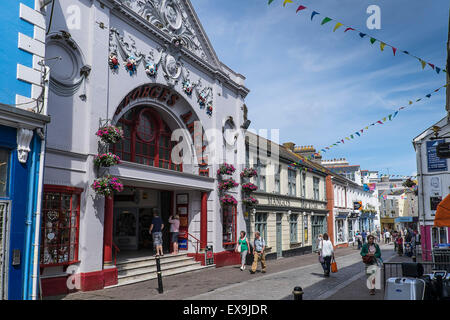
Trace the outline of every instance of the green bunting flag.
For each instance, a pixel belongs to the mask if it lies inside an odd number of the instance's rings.
[[[425,69],[426,64],[438,74],[442,71],[447,73],[447,70],[438,67],[434,64],[426,61],[413,55],[407,50],[401,50],[401,52],[414,58],[419,60],[422,66],[422,69]],[[340,27],[345,26],[345,32],[352,30],[362,38],[364,38],[368,35],[355,28],[346,25],[338,21],[333,29],[333,32],[336,32]],[[387,45],[392,48],[393,55],[396,56],[396,51],[397,53],[398,48],[391,45],[383,41],[377,39],[369,35],[370,43],[373,44],[377,41],[381,42],[380,43],[380,48],[382,53]],[[321,22],[321,26],[335,19],[329,17],[325,17]],[[297,13],[308,8],[302,5],[301,4],[296,10]],[[319,15],[320,13],[316,11],[312,10],[311,18],[311,22],[315,15]],[[293,3],[293,0],[284,0],[283,5],[284,7],[288,3]],[[274,0],[269,0],[268,2],[269,6]]]
[[[375,126],[377,124],[384,124],[387,120],[392,121],[392,119],[396,117],[400,111],[406,108],[407,107],[402,106],[392,114],[390,114],[387,116],[382,118],[382,119],[370,124],[370,126]],[[364,133],[364,130],[368,130],[369,126],[367,126],[360,130],[359,129],[360,133],[356,132],[349,137],[345,137],[346,140],[355,139],[354,134],[358,135],[358,137],[361,137],[361,134]],[[433,93],[438,92],[441,88],[446,87],[447,87],[447,84],[446,84],[432,91],[434,92],[425,95],[425,97],[430,98],[433,94]],[[340,142],[338,141],[334,144],[328,147],[325,147],[326,150],[323,149],[321,150],[324,152],[334,146],[336,146],[340,143],[342,143],[343,144],[345,140],[341,138]],[[409,106],[413,104],[413,100],[409,100]],[[422,100],[422,98],[420,98],[415,101],[417,102]]]
[[[332,20],[331,18],[327,17],[326,17],[322,20],[321,25],[322,25]]]
[[[269,5],[275,0],[269,0],[268,2],[268,6]]]

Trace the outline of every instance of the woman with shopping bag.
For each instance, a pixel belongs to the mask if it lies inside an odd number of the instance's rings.
[[[323,239],[319,244],[319,249],[320,255],[323,259],[324,262],[323,262],[322,266],[324,270],[324,276],[329,278],[332,258],[334,262],[334,253],[333,246],[331,242],[327,233],[323,233]]]
[[[379,246],[375,242],[375,237],[372,235],[370,235],[367,240],[369,241],[363,245],[360,253],[362,257],[363,263],[365,264],[366,274],[368,278],[369,294],[371,295],[375,295],[375,281],[381,279],[377,279],[377,273],[379,277],[379,272],[377,272],[382,265],[381,252]]]

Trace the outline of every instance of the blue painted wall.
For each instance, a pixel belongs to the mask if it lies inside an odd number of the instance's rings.
[[[34,8],[34,0],[0,0],[0,28],[2,36],[0,50],[0,68],[1,72],[0,81],[0,103],[8,104],[12,105],[15,104],[15,95],[19,94],[26,97],[31,97],[31,84],[22,81],[17,79],[17,64],[19,63],[25,66],[32,67],[32,54],[24,51],[18,48],[18,34],[19,32],[28,36],[33,37],[34,29],[33,25],[21,19],[19,15],[20,3],[26,5],[31,8]]]

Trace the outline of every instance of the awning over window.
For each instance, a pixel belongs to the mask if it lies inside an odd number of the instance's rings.
[[[438,204],[435,216],[434,225],[436,227],[450,227],[450,194],[449,194]]]

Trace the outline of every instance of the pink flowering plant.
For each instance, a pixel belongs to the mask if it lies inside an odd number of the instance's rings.
[[[235,171],[236,170],[234,166],[230,164],[224,163],[220,165],[218,170],[217,171],[217,175],[224,174],[232,175]]]
[[[110,152],[106,152],[108,153],[98,154],[94,159],[94,164],[99,167],[110,167],[115,165],[120,164],[121,160],[120,157]]]
[[[250,206],[254,206],[258,204],[258,200],[250,196],[248,197],[243,199],[242,201],[245,205]]]
[[[253,168],[244,168],[240,175],[242,179],[243,178],[249,178],[257,176],[257,171]]]
[[[220,202],[224,205],[237,205],[237,200],[231,195],[225,194],[224,196],[220,198]]]
[[[107,143],[116,143],[122,139],[123,137],[123,132],[122,128],[111,125],[108,126],[100,127],[96,134],[98,136],[102,139],[101,140]]]
[[[108,175],[109,176],[102,177],[94,180],[94,182],[92,185],[93,190],[98,194],[107,197],[111,196],[114,191],[121,192],[123,191],[123,185],[120,181],[120,180],[114,177],[112,177]]]
[[[258,190],[258,187],[252,183],[248,182],[250,183],[246,183],[242,185],[242,190],[245,192],[252,192]]]
[[[237,187],[239,185],[236,181],[231,178],[232,179],[226,179],[220,182],[218,187],[220,191],[223,191],[228,190],[232,188]]]

